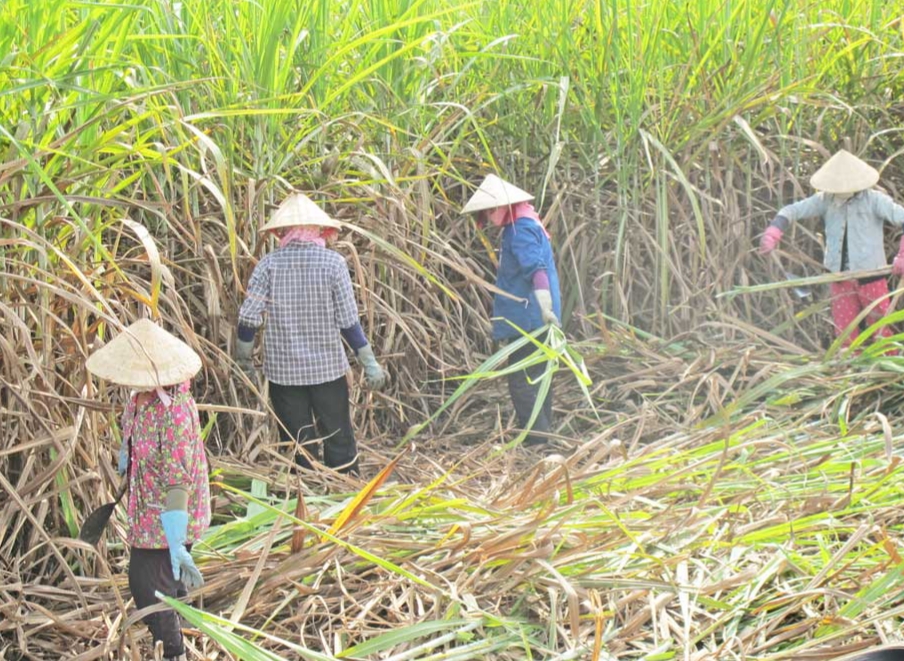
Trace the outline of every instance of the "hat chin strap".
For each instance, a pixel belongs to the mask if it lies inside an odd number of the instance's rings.
[[[145,388],[134,388],[132,393],[138,394],[143,393],[156,392],[158,397],[165,407],[169,407],[172,402],[171,398],[160,385],[155,387]]]

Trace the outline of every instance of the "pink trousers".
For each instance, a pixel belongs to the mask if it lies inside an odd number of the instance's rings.
[[[858,315],[865,308],[869,306],[872,302],[885,296],[866,316],[866,321],[869,326],[882,318],[888,311],[890,301],[887,295],[889,291],[886,279],[882,278],[866,284],[860,284],[855,280],[835,282],[830,284],[831,300],[831,308],[836,336],[840,336],[845,329]],[[844,341],[843,345],[848,347],[859,334],[859,329],[854,328]],[[891,326],[884,326],[876,334],[881,337],[890,337],[893,333]]]

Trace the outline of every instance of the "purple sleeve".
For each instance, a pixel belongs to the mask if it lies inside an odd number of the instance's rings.
[[[257,329],[251,326],[245,325],[240,323],[238,326],[237,333],[238,339],[244,342],[253,341],[256,333]]]
[[[532,277],[533,286],[534,290],[542,289],[546,290],[550,290],[550,285],[547,271],[544,268],[539,270],[535,271]]]
[[[355,324],[346,328],[342,328],[340,331],[342,336],[352,349],[357,353],[359,349],[368,344],[366,337],[360,324],[356,322]]]
[[[786,231],[790,223],[789,219],[779,214],[771,221],[770,226],[778,227],[782,232]]]

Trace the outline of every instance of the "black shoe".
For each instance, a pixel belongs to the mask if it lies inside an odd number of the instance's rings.
[[[530,447],[540,448],[548,446],[548,440],[547,438],[532,434],[528,434],[524,440],[523,445]]]

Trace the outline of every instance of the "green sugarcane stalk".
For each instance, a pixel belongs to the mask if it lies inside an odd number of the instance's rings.
[[[891,265],[877,269],[854,271],[848,271],[836,273],[828,273],[816,276],[804,277],[749,286],[738,286],[728,291],[717,294],[715,298],[732,298],[737,295],[763,292],[792,287],[801,287],[824,284],[842,281],[890,275]]]

